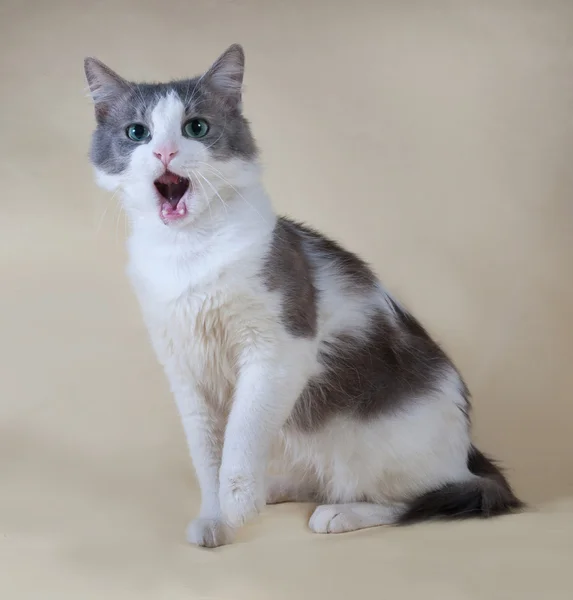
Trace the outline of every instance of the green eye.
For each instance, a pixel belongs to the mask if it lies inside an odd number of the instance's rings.
[[[135,142],[143,142],[147,140],[151,137],[149,129],[144,125],[139,123],[135,123],[130,125],[126,129],[126,134],[129,139]]]
[[[183,129],[183,133],[186,137],[193,138],[201,138],[205,136],[209,130],[209,125],[204,119],[196,118],[188,121],[184,124]]]

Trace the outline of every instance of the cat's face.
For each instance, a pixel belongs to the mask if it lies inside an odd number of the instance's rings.
[[[248,179],[255,177],[256,147],[247,122],[241,114],[241,92],[244,64],[244,57],[241,46],[230,47],[202,77],[162,84],[136,84],[125,80],[97,60],[88,57],[85,62],[86,74],[95,105],[97,126],[92,139],[91,158],[96,170],[98,182],[108,190],[122,189],[125,208],[133,218],[160,219],[166,226],[183,227],[190,225],[207,210],[212,202],[225,202],[231,190],[249,183]]]

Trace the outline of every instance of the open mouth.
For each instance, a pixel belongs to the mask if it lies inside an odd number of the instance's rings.
[[[164,174],[154,181],[154,186],[160,198],[161,206],[161,215],[164,220],[171,221],[179,219],[183,217],[187,214],[187,208],[183,199],[190,186],[190,180],[175,174],[167,170]]]

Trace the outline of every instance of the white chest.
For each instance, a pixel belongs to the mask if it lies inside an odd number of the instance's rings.
[[[216,387],[217,382],[233,383],[236,377],[235,367],[244,339],[238,303],[217,293],[187,293],[179,298],[170,302],[155,303],[142,302],[144,315],[154,347],[159,359],[171,376],[191,377],[196,381],[211,388]]]
[[[261,295],[257,289],[223,278],[216,283],[195,288],[190,285],[175,297],[167,295],[164,288],[132,274],[132,280],[157,357],[164,368],[172,385],[183,385],[191,381],[219,403],[226,403],[236,383],[242,353],[268,332],[269,322],[267,307],[268,299]]]
[[[205,253],[194,253],[186,248],[161,245],[150,246],[139,236],[130,241],[130,259],[128,274],[140,303],[142,311],[157,357],[165,369],[172,386],[192,381],[220,398],[234,388],[243,352],[264,339],[273,338],[277,324],[276,316],[280,308],[280,299],[267,292],[258,276],[265,251],[263,246],[251,246],[248,250],[224,246]]]

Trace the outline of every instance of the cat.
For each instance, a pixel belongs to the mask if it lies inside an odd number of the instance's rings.
[[[119,190],[130,223],[128,272],[157,356],[164,369],[178,408],[201,491],[200,512],[187,528],[188,542],[211,548],[232,542],[237,528],[259,513],[265,504],[293,501],[318,503],[308,525],[316,533],[339,533],[380,525],[409,523],[431,518],[486,517],[510,512],[523,507],[500,470],[470,442],[470,394],[454,365],[413,316],[385,289],[364,260],[307,226],[275,214],[261,183],[257,146],[242,111],[243,49],[233,44],[201,77],[156,84],[128,82],[95,58],[85,59],[85,70],[95,109],[96,124],[90,154],[98,183],[107,190]]]

